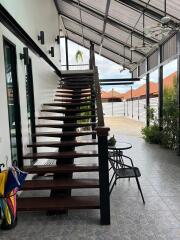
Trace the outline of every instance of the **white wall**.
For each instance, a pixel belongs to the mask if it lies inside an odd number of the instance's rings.
[[[11,157],[9,133],[9,125],[7,103],[7,99],[6,84],[4,62],[3,39],[4,36],[16,45],[17,61],[17,70],[20,102],[21,114],[21,121],[23,149],[24,154],[30,151],[26,146],[29,142],[28,131],[27,104],[26,98],[25,77],[25,67],[23,61],[19,59],[19,54],[22,53],[23,47],[25,47],[23,43],[19,40],[8,30],[4,26],[0,24],[0,96],[0,163],[11,164]],[[45,46],[43,46],[43,50],[46,54],[49,47],[55,45],[54,39],[58,33],[58,16],[53,1],[49,0],[0,0],[0,2],[31,36],[38,44],[37,37],[40,30],[45,31]],[[35,104],[36,116],[40,115],[41,103],[52,101],[54,92],[57,86],[58,78],[51,67],[46,62],[30,51],[28,52],[32,60],[32,63],[34,86]],[[55,59],[52,59],[57,66],[59,63],[59,47],[56,43]]]
[[[60,63],[59,61],[60,57],[60,53],[59,46],[55,41],[56,36],[59,34],[59,21],[57,11],[53,0],[0,0],[0,2],[6,9],[16,20],[31,37],[39,46],[51,59],[54,63],[60,67]],[[45,32],[45,45],[41,45],[37,38],[38,35],[41,30]],[[48,52],[51,46],[55,47],[55,57],[51,58]]]

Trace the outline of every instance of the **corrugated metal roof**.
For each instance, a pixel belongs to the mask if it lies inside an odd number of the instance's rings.
[[[128,69],[133,70],[136,66],[136,62],[138,62],[148,53],[151,48],[139,48],[143,43],[143,15],[144,17],[144,26],[149,28],[156,25],[164,15],[164,0],[108,0],[55,0],[59,13],[61,16],[69,39],[74,41],[89,48],[89,41],[95,42],[95,50],[98,52],[102,43],[101,55],[119,64],[125,64]],[[174,21],[179,22],[180,0],[166,0],[167,4],[167,15],[170,15]],[[156,34],[150,37],[145,35],[144,38],[144,43],[153,45],[163,39],[161,35]],[[107,16],[106,5],[110,2],[109,10]],[[131,44],[135,49],[131,55]],[[103,27],[105,24],[105,30],[103,33]],[[125,55],[124,52],[124,45],[125,47]],[[132,34],[132,41],[131,38],[131,32]],[[144,10],[144,16],[142,13]]]

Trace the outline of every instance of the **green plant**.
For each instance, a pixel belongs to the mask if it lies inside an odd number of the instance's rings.
[[[109,138],[108,141],[108,145],[110,146],[114,146],[116,144],[116,140],[114,134],[113,137]]]
[[[143,139],[149,143],[160,144],[161,142],[161,133],[158,125],[156,124],[148,126],[147,126],[143,128],[141,132],[142,132],[143,138]]]
[[[174,149],[176,148],[177,138],[177,134],[178,130],[177,125],[177,120],[179,115],[179,111],[177,105],[177,82],[176,78],[174,78],[173,83],[173,87],[171,88],[166,88],[164,89],[163,100],[163,120],[162,118],[163,126],[161,143],[164,147],[172,149]]]
[[[179,114],[179,112],[177,104],[177,81],[175,77],[173,81],[173,86],[170,88],[166,88],[164,89],[163,98],[163,111],[162,126],[161,131],[159,125],[159,121],[156,116],[155,118],[155,113],[154,109],[150,108],[147,109],[147,115],[149,118],[150,122],[150,126],[147,126],[142,129],[142,133],[143,137],[147,142],[160,144],[164,147],[171,149],[175,149],[177,144],[177,136],[178,132],[177,121]]]
[[[83,52],[79,50],[78,49],[75,55],[75,58],[77,63],[82,62],[83,62]]]

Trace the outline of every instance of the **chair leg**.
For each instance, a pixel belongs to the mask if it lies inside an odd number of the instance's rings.
[[[140,184],[137,176],[136,179],[136,180],[138,187],[139,190],[144,204],[145,204],[144,196],[143,195]]]
[[[114,181],[112,186],[109,192],[109,196],[110,195],[115,185],[115,181]]]
[[[114,172],[112,176],[109,184],[111,184],[114,177],[116,173]],[[116,178],[116,177],[115,176],[115,178]]]

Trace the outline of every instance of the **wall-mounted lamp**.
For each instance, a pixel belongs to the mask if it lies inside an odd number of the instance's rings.
[[[55,37],[55,42],[57,42],[57,44],[60,44],[60,36],[58,34],[56,38]]]
[[[38,41],[40,41],[43,46],[45,44],[44,35],[44,31],[40,31],[40,34],[38,36]]]
[[[51,47],[50,51],[49,49],[49,54],[52,56],[50,57],[54,57],[54,47]]]
[[[24,59],[24,65],[26,65],[26,67],[29,63],[29,59],[28,48],[26,47],[23,48],[23,53],[20,53],[20,58],[21,60]]]

